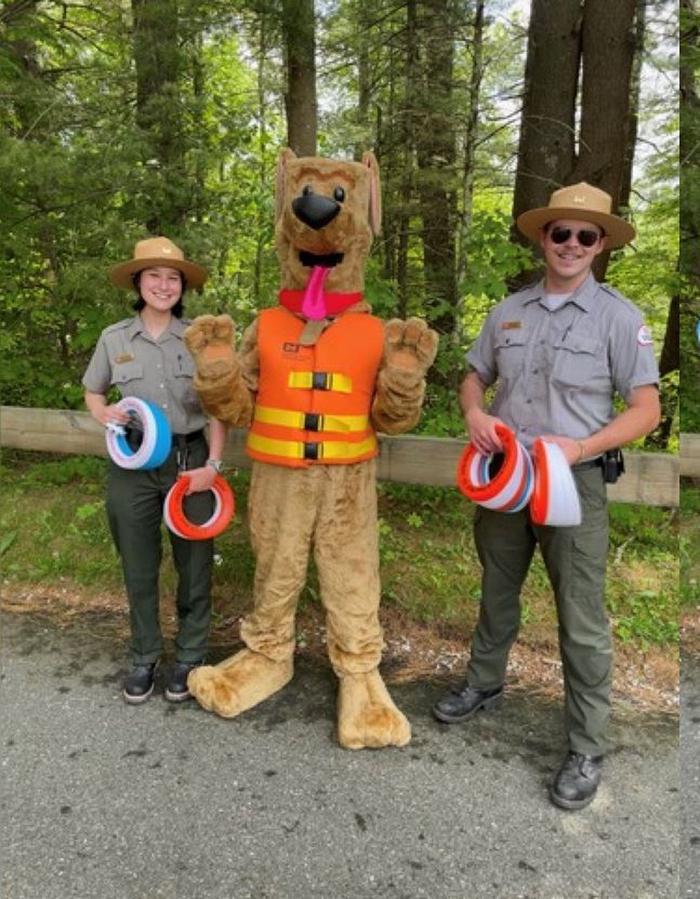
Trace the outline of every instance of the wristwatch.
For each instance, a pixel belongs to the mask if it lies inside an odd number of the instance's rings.
[[[223,464],[221,460],[213,459],[207,459],[206,464],[214,469],[218,473],[216,474],[221,474],[223,468]]]

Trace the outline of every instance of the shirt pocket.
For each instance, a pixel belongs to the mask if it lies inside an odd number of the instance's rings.
[[[569,333],[554,343],[554,362],[552,372],[552,381],[556,386],[570,390],[585,389],[592,392],[610,389],[610,380],[607,364],[607,354],[605,345],[599,340],[585,335]]]
[[[134,361],[120,363],[114,363],[112,367],[111,376],[111,384],[121,388],[134,382],[143,380],[144,372],[142,363]]]
[[[500,331],[496,335],[494,348],[498,375],[503,380],[510,381],[521,376],[524,369],[527,344],[527,329],[516,329]]]
[[[195,365],[191,355],[177,355],[172,365],[172,388],[177,397],[188,412],[201,412],[201,404],[197,393],[193,385],[193,381],[196,371]]]

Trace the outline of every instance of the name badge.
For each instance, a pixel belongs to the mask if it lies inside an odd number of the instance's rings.
[[[523,326],[521,321],[506,321],[501,323],[501,329],[506,330],[512,330],[519,329]]]
[[[113,360],[115,364],[119,364],[134,361],[136,357],[130,353],[123,353],[117,355]]]

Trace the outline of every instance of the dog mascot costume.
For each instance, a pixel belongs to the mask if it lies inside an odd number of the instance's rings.
[[[235,328],[229,316],[201,316],[187,329],[186,342],[197,364],[196,388],[208,413],[234,426],[249,427],[247,451],[253,462],[249,501],[250,535],[256,558],[253,611],[242,620],[240,631],[246,648],[215,666],[200,666],[189,675],[189,688],[200,704],[224,717],[233,717],[279,691],[293,676],[296,603],[306,580],[309,554],[312,544],[327,621],[327,644],[331,664],[339,680],[337,712],[339,744],[347,748],[402,746],[410,741],[410,724],[393,702],[378,671],[383,641],[378,616],[380,594],[376,487],[377,430],[392,434],[408,431],[419,419],[425,388],[424,377],[437,352],[437,335],[419,319],[384,323],[372,315],[363,295],[365,261],[381,216],[378,166],[374,154],[366,153],[361,163],[297,156],[288,148],[281,153],[277,169],[276,245],[283,279],[277,307],[262,310],[243,336],[239,353],[234,352]]]

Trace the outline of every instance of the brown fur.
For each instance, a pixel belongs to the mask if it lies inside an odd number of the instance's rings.
[[[254,462],[249,505],[251,536],[257,560],[253,612],[242,622],[241,635],[248,647],[217,666],[202,666],[190,674],[190,690],[204,708],[230,718],[266,699],[291,680],[296,602],[305,581],[309,550],[313,544],[323,600],[327,612],[329,656],[340,682],[338,697],[338,740],[346,748],[402,746],[410,740],[410,724],[392,701],[377,669],[383,641],[378,619],[379,598],[375,460],[349,465],[312,466],[305,470]],[[360,163],[296,157],[291,150],[284,150],[278,161],[276,243],[284,289],[303,290],[311,270],[300,262],[300,250],[319,255],[342,252],[343,258],[326,277],[325,290],[330,293],[363,292],[364,267],[373,234],[379,231],[381,204],[377,162],[369,152]],[[250,422],[260,373],[256,321],[245,331],[239,354],[234,350],[235,330],[228,316],[204,316],[187,329],[186,340],[197,366],[196,386],[207,412],[232,425],[245,426]],[[424,377],[437,352],[437,335],[419,319],[393,320],[386,325],[384,351],[371,410],[374,428],[393,434],[406,431],[418,422],[425,389]],[[337,217],[318,231],[307,226],[292,213],[292,202],[308,184],[315,193],[332,197],[337,187],[342,187],[346,195]],[[331,320],[307,325],[302,339],[313,345]],[[347,312],[366,309],[364,302]]]

